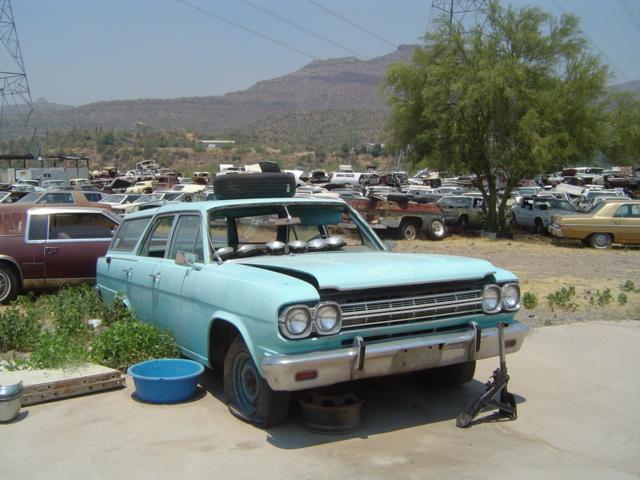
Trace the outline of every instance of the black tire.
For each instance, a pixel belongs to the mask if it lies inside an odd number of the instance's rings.
[[[466,214],[462,214],[464,215],[461,215],[458,221],[458,223],[459,227],[463,230],[465,230],[468,228],[469,222],[468,216]]]
[[[270,198],[281,197],[292,197],[295,193],[296,184],[294,176],[287,173],[242,173],[240,174],[228,174],[216,176],[214,180],[214,190],[216,199]]]
[[[5,263],[0,263],[0,304],[6,304],[12,301],[16,298],[18,291],[18,286],[19,282],[14,270]]]
[[[429,239],[438,241],[444,239],[446,235],[446,228],[444,222],[440,219],[432,219],[427,222],[426,227],[427,235]]]
[[[398,238],[404,240],[414,240],[418,239],[420,226],[417,220],[403,220],[402,221],[398,230]]]
[[[403,193],[389,193],[387,196],[387,201],[390,201],[400,203],[406,203],[410,201],[413,201],[413,195],[411,195]]]
[[[543,234],[544,232],[544,226],[542,221],[540,218],[536,218],[535,220],[534,227],[534,232],[537,234]]]
[[[249,423],[265,428],[270,427],[282,422],[287,416],[290,400],[289,392],[272,390],[266,381],[260,375],[248,349],[241,336],[236,336],[226,352],[224,363],[224,386],[226,399],[229,409],[233,415]]]
[[[589,245],[594,248],[603,250],[609,248],[613,242],[612,236],[608,233],[597,232],[589,235]]]
[[[432,369],[421,372],[424,378],[428,383],[444,387],[456,387],[468,383],[473,380],[476,367],[476,361],[471,361]]]

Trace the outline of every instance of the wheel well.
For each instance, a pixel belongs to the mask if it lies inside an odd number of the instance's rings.
[[[237,328],[231,323],[224,320],[214,319],[210,333],[209,359],[211,366],[215,369],[222,369],[226,352],[229,346],[235,337],[241,334]]]
[[[16,264],[9,260],[5,259],[0,259],[0,264],[1,264],[9,268],[15,274],[18,281],[18,287],[21,288],[22,286],[22,278],[20,269],[18,268]]]
[[[412,223],[417,224],[418,228],[420,228],[422,224],[422,220],[420,218],[416,217],[404,217],[401,222],[401,225],[409,223]]]

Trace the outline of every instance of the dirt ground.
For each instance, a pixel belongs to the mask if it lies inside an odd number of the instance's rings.
[[[457,389],[437,389],[413,376],[374,379],[352,385],[365,402],[362,427],[348,435],[321,435],[305,431],[294,408],[285,424],[264,431],[235,419],[224,405],[221,378],[208,371],[202,379],[203,390],[193,401],[176,405],[150,405],[134,401],[132,380],[125,389],[26,407],[14,423],[0,425],[0,478],[9,480],[106,479],[296,479],[466,479],[637,479],[640,475],[640,378],[640,321],[608,322],[585,322],[534,329],[519,352],[508,357],[510,388],[518,401],[518,420],[499,421],[493,416],[466,429],[456,428],[455,419],[484,389],[483,383],[496,366],[496,359],[480,360],[474,381]]]
[[[608,319],[620,319],[640,320],[640,291],[625,293],[628,301],[622,306],[617,298],[622,292],[621,287],[624,282],[630,280],[640,289],[640,248],[616,247],[603,251],[583,247],[581,243],[568,240],[559,241],[546,236],[520,234],[511,239],[492,240],[483,238],[453,235],[441,241],[398,241],[394,251],[403,252],[431,253],[474,257],[488,260],[498,267],[513,271],[520,279],[522,290],[538,296],[538,307],[530,310],[523,308],[518,315],[518,319],[533,326],[565,323],[569,322]],[[546,296],[562,288],[575,287],[576,294],[573,302],[578,306],[575,311],[556,309],[551,312]],[[589,304],[589,299],[607,288],[611,290],[612,302],[602,306]]]

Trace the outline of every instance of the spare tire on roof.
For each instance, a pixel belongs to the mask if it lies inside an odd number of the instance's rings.
[[[387,196],[387,200],[399,203],[406,203],[414,200],[414,196],[410,194],[402,193],[389,193]]]
[[[288,173],[240,173],[238,174],[228,174],[216,176],[214,180],[214,190],[216,199],[222,200],[227,199],[264,198],[287,197],[292,197],[295,192],[295,179],[293,175]]]

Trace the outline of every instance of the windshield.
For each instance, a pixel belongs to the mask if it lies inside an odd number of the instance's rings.
[[[17,203],[34,203],[39,199],[42,194],[41,192],[33,192],[26,195],[20,199]]]
[[[289,205],[268,205],[237,207],[212,211],[209,216],[209,231],[210,243],[217,250],[227,246],[231,257],[244,257],[246,252],[251,251],[251,255],[267,255],[274,252],[269,250],[269,242],[282,242],[283,253],[302,253],[308,251],[322,251],[326,250],[345,251],[371,251],[382,250],[380,241],[374,233],[362,227],[357,217],[347,206],[337,205],[318,205],[293,204]],[[337,242],[336,237],[342,240]]]
[[[102,200],[103,203],[118,204],[122,202],[125,198],[127,196],[120,194],[114,194],[104,197]]]

